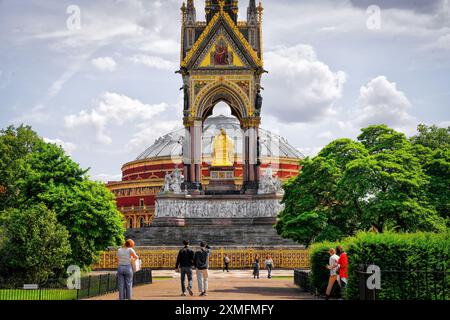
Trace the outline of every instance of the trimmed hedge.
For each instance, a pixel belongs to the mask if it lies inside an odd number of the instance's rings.
[[[328,248],[334,248],[338,245],[342,245],[348,254],[349,264],[349,282],[346,294],[346,299],[359,299],[359,276],[357,272],[359,265],[375,264],[381,268],[381,290],[377,290],[376,298],[380,300],[417,299],[435,300],[450,299],[450,293],[449,289],[450,279],[449,266],[450,232],[440,233],[441,234],[427,233],[399,234],[395,233],[360,233],[354,237],[346,239],[339,243],[319,243],[312,246],[311,253],[311,282],[316,293],[324,294],[328,280],[329,272],[325,267],[328,263]]]
[[[325,294],[328,283],[330,272],[326,267],[328,264],[330,256],[329,251],[330,248],[335,248],[337,244],[330,242],[324,242],[315,244],[311,247],[310,254],[310,261],[311,271],[310,275],[313,292],[317,295],[323,295]],[[339,291],[339,287],[336,282],[334,288],[333,286],[332,296],[336,296]]]

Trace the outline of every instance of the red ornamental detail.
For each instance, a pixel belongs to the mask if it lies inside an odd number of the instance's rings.
[[[213,65],[221,66],[225,66],[232,65],[233,63],[233,53],[229,51],[228,46],[224,40],[221,40],[216,44],[215,49],[216,50],[211,53],[211,61]]]

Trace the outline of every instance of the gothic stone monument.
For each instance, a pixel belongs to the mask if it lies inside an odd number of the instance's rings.
[[[139,245],[179,245],[185,237],[193,242],[204,240],[214,245],[269,245],[294,244],[289,240],[285,240],[278,236],[273,227],[278,213],[282,208],[280,203],[282,189],[279,181],[268,167],[263,173],[260,169],[259,131],[262,102],[260,80],[264,73],[262,53],[262,6],[257,7],[254,0],[250,0],[246,22],[237,22],[238,1],[228,0],[206,0],[206,22],[197,22],[193,0],[189,0],[182,7],[181,65],[178,72],[183,79],[184,111],[183,168],[166,175],[163,188],[156,198],[155,218],[149,228],[133,231]],[[209,185],[202,185],[204,162],[202,148],[202,137],[204,122],[213,114],[213,108],[220,102],[225,102],[231,109],[232,113],[239,121],[242,132],[242,186],[235,185],[234,169],[235,146],[223,127],[214,137],[209,168]]]

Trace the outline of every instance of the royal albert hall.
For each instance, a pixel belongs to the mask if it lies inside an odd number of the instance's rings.
[[[122,166],[122,180],[117,182],[108,182],[107,186],[115,195],[118,209],[124,215],[127,228],[142,228],[150,225],[155,215],[155,198],[163,186],[165,174],[172,172],[176,168],[182,169],[183,139],[185,132],[183,127],[159,138],[148,148],[133,161],[127,163]],[[203,161],[202,168],[202,186],[207,190],[210,178],[209,168],[211,163],[211,147],[214,137],[219,133],[221,129],[225,129],[226,133],[234,142],[234,161],[235,175],[234,179],[237,191],[241,188],[243,181],[243,165],[242,161],[243,135],[239,121],[236,117],[220,116],[207,117],[203,127],[202,146]],[[261,173],[270,165],[274,174],[282,181],[286,180],[297,175],[300,169],[299,160],[304,156],[284,138],[265,129],[259,128],[259,157]]]

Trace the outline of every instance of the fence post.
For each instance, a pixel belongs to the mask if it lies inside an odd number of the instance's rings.
[[[91,275],[89,275],[88,278],[88,289],[87,296],[89,299],[90,295],[90,291],[91,279]]]
[[[375,289],[371,290],[368,289],[367,285],[367,281],[368,279],[371,274],[367,273],[367,266],[363,264],[360,264],[358,268],[359,284],[359,296],[360,300],[376,300],[376,293]]]
[[[107,289],[106,289],[109,294],[110,291],[110,275],[112,274],[108,273],[107,284]]]

